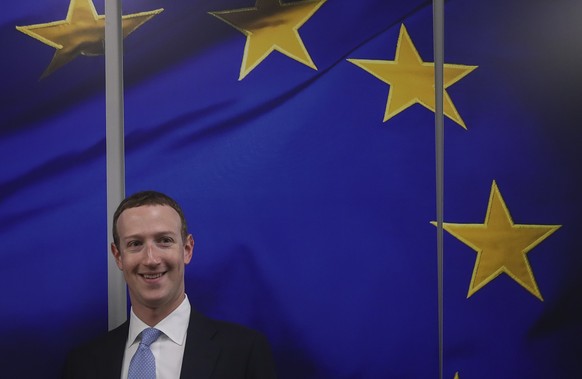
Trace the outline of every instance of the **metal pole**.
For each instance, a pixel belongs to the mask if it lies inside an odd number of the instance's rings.
[[[443,285],[444,267],[443,263],[444,259],[443,234],[444,204],[444,124],[443,108],[444,88],[444,0],[433,0],[433,24],[434,46],[435,90],[435,149],[436,171],[436,208],[437,230],[437,260],[438,322],[439,366],[439,378],[443,379],[444,353],[444,290]]]
[[[123,66],[122,21],[121,0],[105,0],[105,51],[106,73],[106,155],[107,177],[107,222],[108,244],[107,248],[108,264],[108,326],[110,330],[122,324],[127,318],[127,298],[125,281],[121,272],[116,265],[114,258],[108,249],[112,242],[112,218],[116,208],[125,195],[124,144],[123,82]]]

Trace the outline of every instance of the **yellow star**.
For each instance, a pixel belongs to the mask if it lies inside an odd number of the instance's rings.
[[[16,29],[56,49],[55,53],[49,65],[42,75],[41,79],[49,75],[59,68],[68,63],[80,55],[91,56],[104,54],[105,26],[105,15],[98,15],[92,0],[70,0],[67,16],[65,20],[26,26],[17,26]],[[153,11],[126,15],[122,17],[122,26],[124,38],[150,19],[164,10],[158,9]]]
[[[495,181],[493,181],[485,222],[481,224],[465,224],[443,223],[444,229],[477,252],[477,256],[467,298],[504,272],[531,293],[543,301],[526,254],[559,228],[562,225],[534,225],[514,224],[508,209],[503,199]]]
[[[459,373],[457,372],[454,377],[454,379],[460,379]]]
[[[391,61],[358,59],[348,59],[348,61],[358,66],[384,82],[390,85],[390,89],[384,117],[384,122],[411,106],[417,103],[421,104],[430,110],[435,111],[434,63],[427,63],[423,61],[415,47],[404,25],[402,24],[397,44],[395,60]],[[444,64],[444,114],[451,119],[466,129],[465,124],[445,89],[457,82],[478,67],[472,66],[449,64]]]
[[[317,70],[297,30],[323,5],[326,0],[321,0],[287,3],[283,4],[278,0],[257,0],[255,6],[251,8],[212,12],[210,14],[220,19],[240,31],[247,37],[244,52],[239,78],[241,80],[263,61],[270,53],[276,50],[299,62]]]

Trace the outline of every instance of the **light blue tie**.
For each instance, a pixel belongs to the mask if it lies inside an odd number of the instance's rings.
[[[141,332],[141,341],[136,352],[132,358],[129,366],[128,379],[156,379],[156,369],[155,358],[150,349],[150,345],[160,336],[161,332],[160,330],[153,328],[147,328]]]

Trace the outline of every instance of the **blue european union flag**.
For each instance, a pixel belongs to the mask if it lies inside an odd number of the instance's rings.
[[[26,0],[2,4],[0,36],[3,52],[1,63],[2,81],[0,89],[0,158],[2,165],[0,172],[0,235],[3,242],[0,254],[4,265],[5,293],[0,320],[0,334],[5,342],[0,349],[2,376],[7,378],[58,377],[66,352],[73,346],[107,328],[107,303],[105,163],[104,60],[86,58],[75,60],[53,75],[38,81],[56,50],[18,31],[15,27],[62,20],[67,16],[68,1],[41,1]]]
[[[581,114],[576,105],[582,94],[582,78],[578,67],[582,60],[582,50],[576,40],[582,31],[577,25],[582,9],[576,1],[557,1],[550,5],[542,1],[480,2],[448,2],[445,8],[445,59],[452,61],[467,61],[480,66],[466,81],[451,88],[450,92],[468,124],[467,132],[453,128],[446,129],[445,156],[445,223],[484,224],[488,215],[491,226],[495,211],[487,206],[496,201],[490,194],[497,188],[514,223],[511,235],[517,230],[524,239],[507,238],[495,230],[491,235],[499,238],[489,241],[472,235],[473,249],[451,236],[445,239],[445,372],[459,372],[460,379],[576,377],[582,368],[577,357],[582,353],[577,340],[581,330],[581,314],[577,304],[581,301],[579,271],[582,261],[576,247],[580,223],[582,177],[580,169]],[[527,235],[545,228],[562,225],[554,233],[532,242]],[[497,241],[497,248],[489,243]]]
[[[263,331],[271,341],[280,378],[433,378],[438,376],[437,266],[435,228],[434,108],[430,97],[433,54],[432,1],[257,1],[251,0],[189,1],[123,1],[124,15],[165,8],[125,39],[126,193],[150,188],[166,192],[182,203],[195,239],[194,259],[186,270],[186,291],[194,307],[213,317],[239,322]],[[484,229],[493,187],[498,189],[497,210],[506,210],[520,231],[537,226],[562,226],[551,235],[512,251],[514,240],[507,237],[498,253],[477,259],[479,244],[445,235],[444,377],[468,379],[574,377],[581,369],[579,361],[581,256],[576,251],[581,212],[580,93],[578,22],[582,10],[576,1],[493,1],[449,1],[445,7],[445,223]],[[3,309],[1,334],[17,341],[0,350],[6,362],[18,362],[9,377],[56,377],[68,348],[106,329],[106,243],[104,58],[80,55],[39,81],[56,50],[14,28],[65,19],[68,0],[23,1],[5,6],[0,37],[4,46],[0,152],[3,163],[0,182],[2,257],[7,266],[8,301]],[[514,253],[522,271],[503,270],[505,253]],[[32,352],[49,349],[52,355],[38,365],[28,364]],[[478,285],[475,273],[488,266],[493,271]],[[103,14],[103,4],[96,3],[97,14]]]

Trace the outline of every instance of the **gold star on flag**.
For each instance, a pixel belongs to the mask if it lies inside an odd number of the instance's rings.
[[[460,379],[459,373],[457,372],[454,377],[454,379]]]
[[[443,228],[448,232],[477,252],[477,256],[467,298],[469,297],[501,274],[505,273],[542,301],[543,299],[537,285],[526,254],[558,229],[561,225],[536,225],[514,224],[508,209],[503,199],[495,181],[493,181],[485,222],[481,224],[467,224],[443,223]]]
[[[91,56],[104,54],[105,32],[105,15],[98,15],[92,0],[70,0],[67,16],[65,20],[26,26],[17,26],[16,29],[56,49],[55,53],[49,65],[41,76],[41,80],[80,55]],[[163,8],[152,11],[126,15],[122,17],[123,39],[128,35],[157,14],[161,13]]]
[[[390,85],[390,89],[384,116],[384,122],[413,105],[418,103],[435,112],[434,63],[424,62],[415,47],[404,25],[402,24],[397,44],[395,59],[391,61],[358,59],[347,59],[352,63],[363,69],[382,81]],[[471,66],[451,64],[444,64],[444,114],[451,119],[466,129],[465,124],[445,89],[472,72],[478,66]]]
[[[287,3],[283,4],[278,0],[257,0],[255,6],[251,8],[212,12],[210,14],[220,19],[240,31],[247,37],[239,77],[240,81],[247,75],[274,51],[278,51],[297,61],[317,70],[299,34],[298,30],[323,4],[327,0],[321,0]]]

